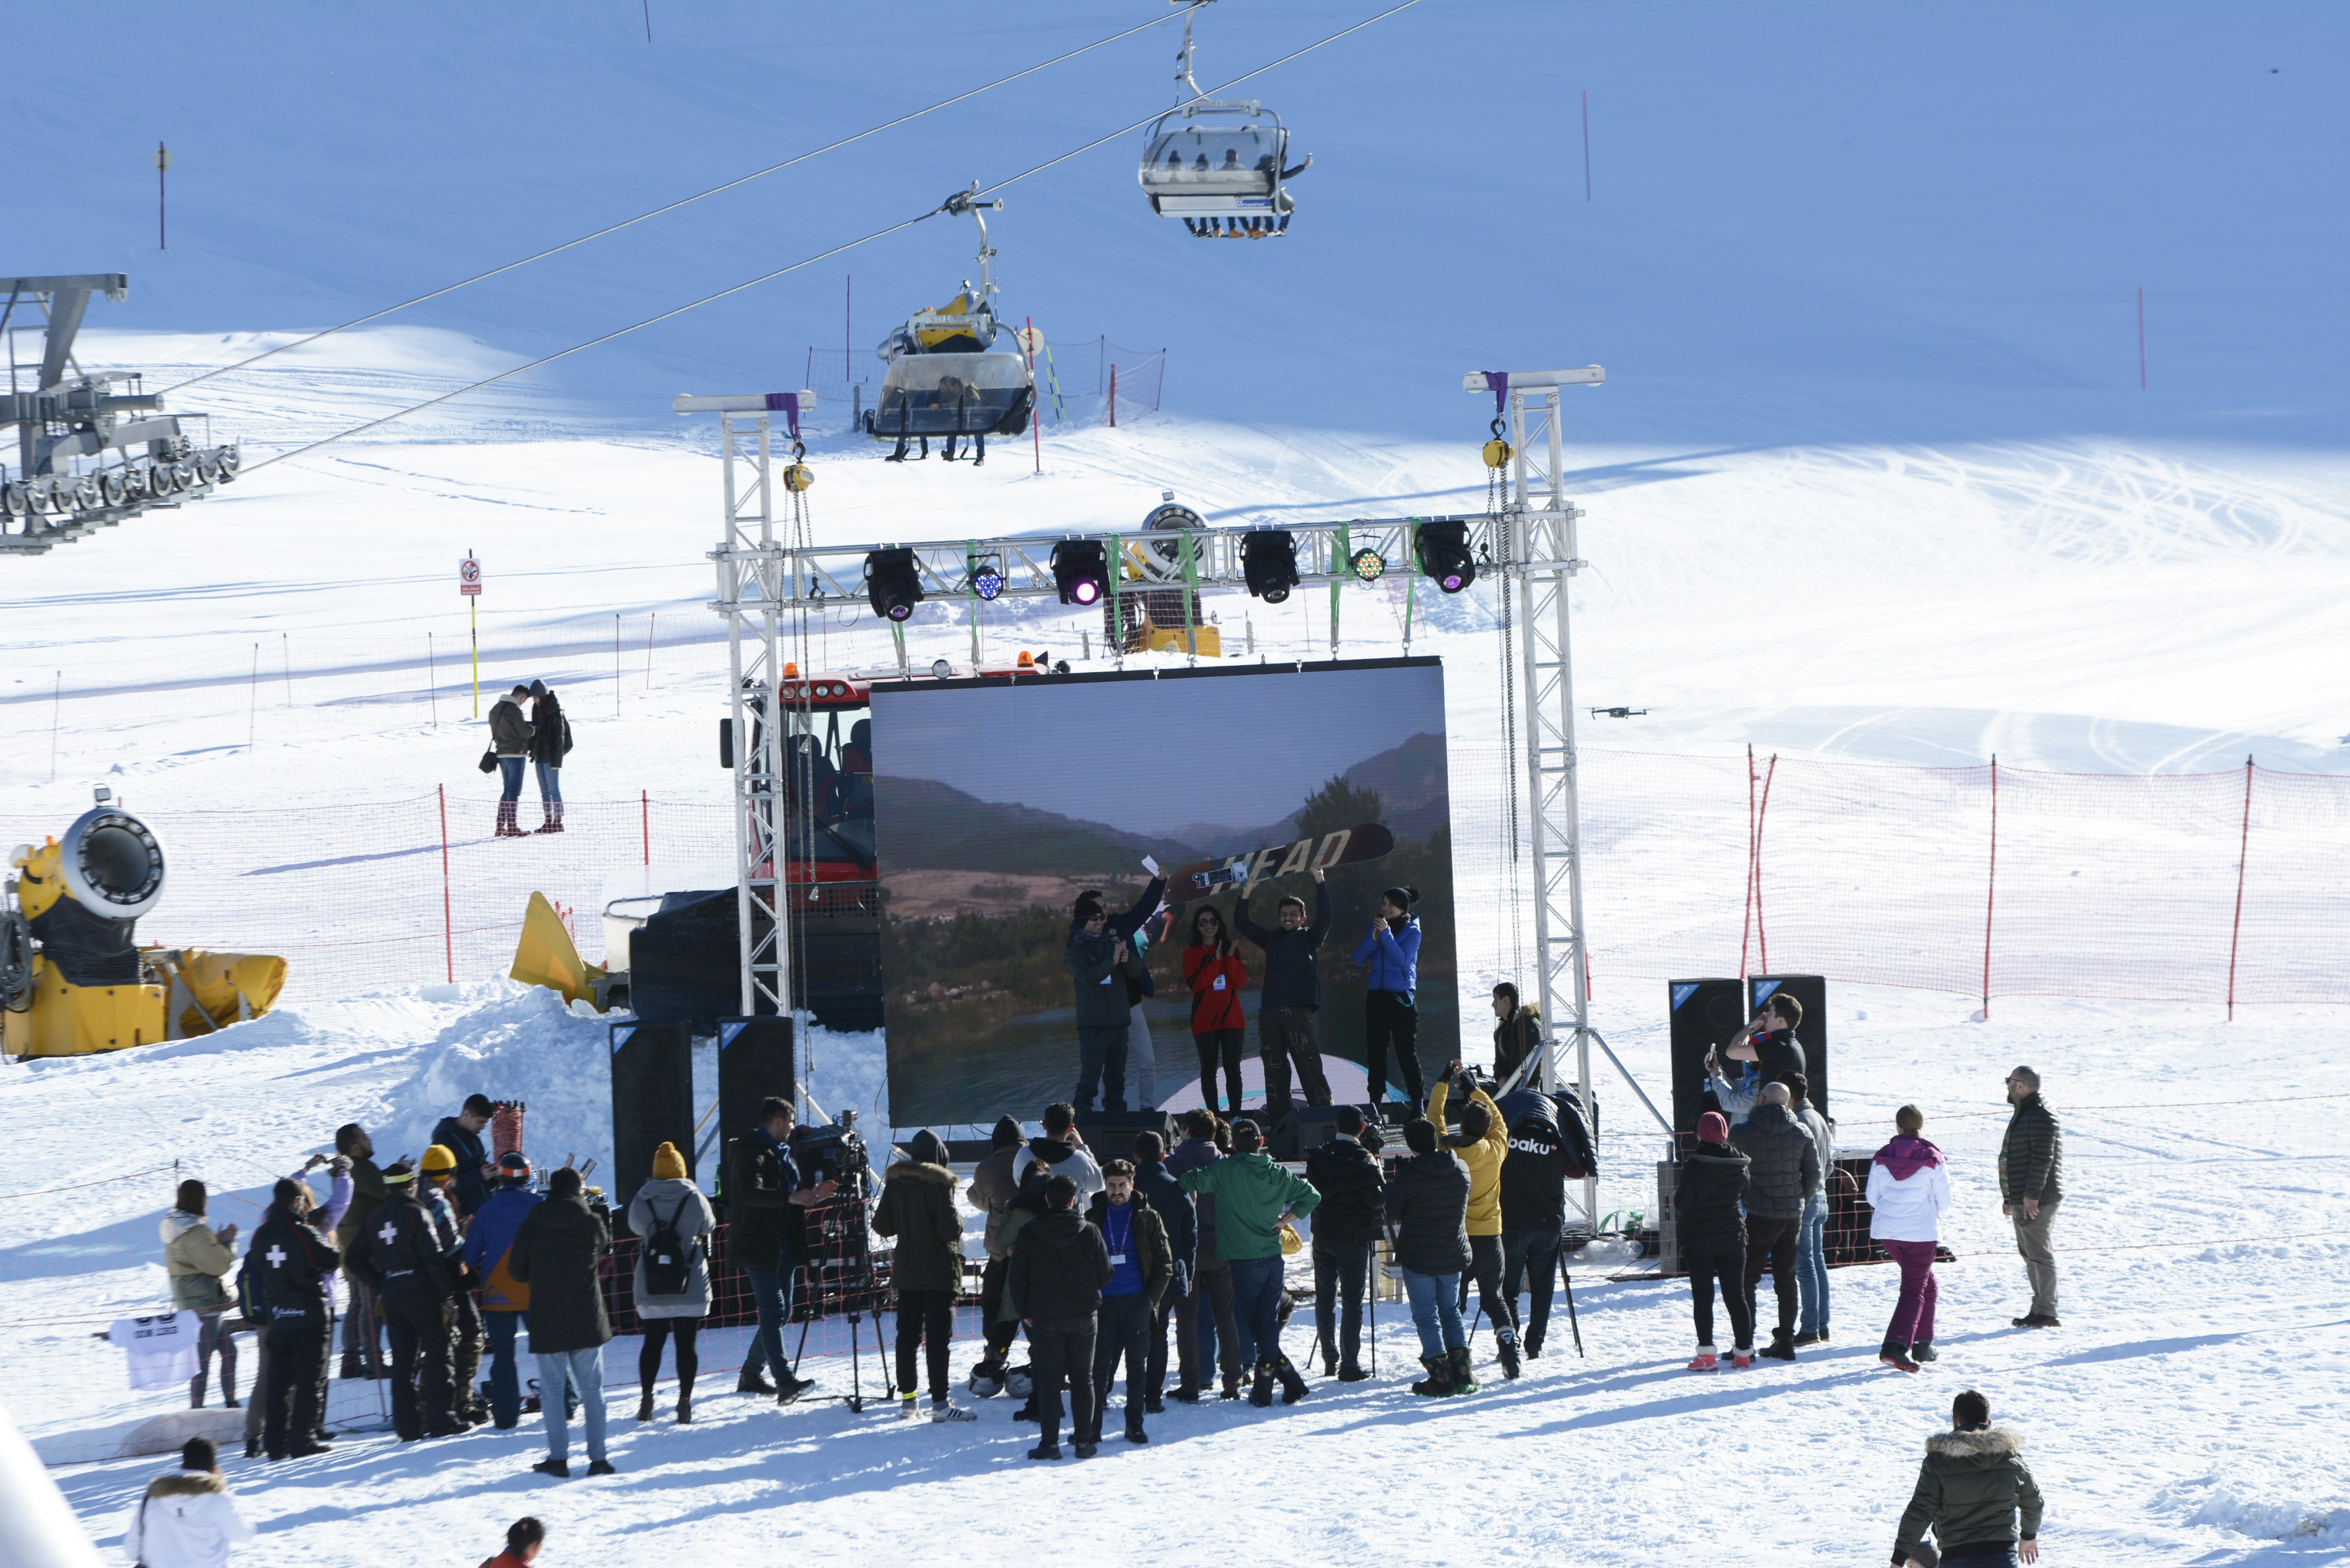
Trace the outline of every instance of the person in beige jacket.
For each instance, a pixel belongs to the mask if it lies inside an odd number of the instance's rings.
[[[230,1409],[238,1407],[235,1386],[235,1347],[233,1336],[224,1329],[224,1317],[234,1303],[224,1280],[237,1267],[234,1243],[239,1228],[233,1222],[215,1231],[204,1223],[208,1197],[204,1182],[191,1178],[179,1183],[175,1208],[163,1218],[161,1228],[173,1308],[200,1314],[199,1367],[191,1383],[191,1407],[203,1407],[212,1359],[217,1351],[224,1405]]]

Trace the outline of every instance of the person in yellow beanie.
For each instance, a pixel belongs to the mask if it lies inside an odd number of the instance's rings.
[[[489,1422],[492,1415],[479,1390],[479,1372],[485,1343],[485,1331],[476,1295],[479,1282],[463,1258],[463,1227],[460,1220],[453,1189],[461,1166],[452,1149],[437,1143],[428,1147],[420,1162],[423,1197],[454,1275],[457,1288],[450,1302],[448,1314],[452,1351],[452,1416],[461,1428]]]
[[[639,1363],[640,1395],[638,1421],[650,1421],[654,1414],[654,1392],[665,1342],[673,1336],[679,1390],[677,1419],[681,1425],[691,1422],[691,1398],[698,1368],[696,1335],[712,1303],[707,1264],[708,1241],[717,1223],[710,1205],[692,1180],[683,1154],[671,1142],[658,1146],[652,1159],[653,1179],[639,1188],[627,1213],[629,1229],[640,1239],[634,1276],[635,1309],[644,1332]]]
[[[1471,1269],[1461,1275],[1460,1307],[1465,1312],[1468,1290],[1472,1275],[1479,1290],[1482,1312],[1494,1327],[1498,1357],[1506,1377],[1516,1378],[1521,1367],[1514,1303],[1503,1293],[1504,1256],[1501,1238],[1503,1224],[1499,1187],[1502,1166],[1508,1153],[1507,1130],[1496,1105],[1472,1076],[1465,1075],[1460,1059],[1449,1062],[1445,1079],[1430,1087],[1427,1116],[1442,1130],[1451,1093],[1465,1088],[1468,1101],[1459,1108],[1460,1134],[1440,1140],[1465,1163],[1471,1178],[1465,1225],[1472,1254]]]

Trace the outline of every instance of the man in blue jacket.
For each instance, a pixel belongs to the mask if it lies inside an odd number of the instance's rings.
[[[1321,1064],[1315,1021],[1322,998],[1315,958],[1332,924],[1332,909],[1323,870],[1310,873],[1316,887],[1317,909],[1309,923],[1304,901],[1293,895],[1281,899],[1277,916],[1279,929],[1268,930],[1252,920],[1245,897],[1235,902],[1234,929],[1264,950],[1259,1020],[1260,1053],[1264,1070],[1266,1114],[1276,1121],[1291,1106],[1291,1064],[1294,1060],[1311,1106],[1327,1106],[1333,1097]]]
[[[496,1428],[510,1430],[518,1425],[523,1406],[515,1353],[516,1334],[529,1303],[529,1285],[514,1280],[505,1266],[515,1236],[526,1214],[544,1199],[531,1189],[532,1167],[518,1150],[504,1156],[497,1165],[501,1179],[474,1216],[466,1235],[463,1256],[472,1277],[479,1280],[484,1324],[492,1361],[489,1383],[491,1416]]]
[[[1417,1054],[1416,967],[1422,939],[1420,922],[1408,911],[1419,896],[1416,888],[1392,888],[1383,891],[1379,914],[1352,955],[1355,962],[1366,969],[1365,1037],[1368,1098],[1375,1106],[1384,1100],[1388,1080],[1387,1059],[1391,1044],[1402,1081],[1415,1112],[1425,1103],[1424,1081]]]

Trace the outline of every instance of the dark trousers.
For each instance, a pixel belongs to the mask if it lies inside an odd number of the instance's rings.
[[[522,1409],[522,1392],[515,1357],[515,1341],[525,1316],[522,1312],[498,1312],[484,1313],[485,1334],[490,1359],[489,1397],[493,1420],[500,1428],[511,1428],[518,1424]]]
[[[1242,1108],[1244,1030],[1228,1029],[1198,1033],[1193,1036],[1198,1057],[1201,1100],[1209,1108],[1217,1108],[1216,1075],[1220,1064],[1224,1075],[1229,1114],[1237,1114]]]
[[[783,1329],[790,1318],[795,1272],[791,1257],[786,1253],[780,1259],[780,1267],[773,1271],[746,1267],[743,1270],[752,1289],[758,1324],[741,1369],[745,1380],[771,1368],[779,1388],[792,1371],[783,1347]]]
[[[1118,1368],[1122,1359],[1126,1366],[1127,1386],[1126,1427],[1130,1430],[1142,1427],[1146,1396],[1149,1388],[1148,1340],[1155,1316],[1147,1296],[1139,1293],[1124,1296],[1104,1296],[1099,1314],[1093,1366],[1093,1402],[1087,1420],[1078,1422],[1078,1441],[1100,1441],[1106,1407],[1115,1389]]]
[[[1715,1285],[1718,1280],[1732,1327],[1734,1348],[1752,1349],[1753,1320],[1745,1283],[1746,1251],[1742,1245],[1708,1248],[1685,1247],[1680,1258],[1690,1277],[1694,1324],[1700,1346],[1713,1348],[1713,1304]]]
[[[910,1396],[916,1387],[917,1353],[926,1343],[930,1393],[934,1402],[949,1397],[950,1354],[953,1316],[953,1293],[946,1290],[898,1290],[897,1367],[900,1392]]]
[[[1093,1108],[1097,1089],[1103,1091],[1102,1109],[1114,1112],[1126,1110],[1124,1095],[1127,1044],[1132,1023],[1128,1019],[1114,1025],[1085,1025],[1078,1028],[1080,1058],[1079,1075],[1072,1099],[1080,1114]]]
[[[1418,1020],[1415,1004],[1408,993],[1388,991],[1371,991],[1366,993],[1365,1011],[1366,1060],[1369,1098],[1375,1106],[1384,1100],[1388,1079],[1387,1060],[1392,1048],[1403,1086],[1415,1106],[1425,1102],[1423,1075],[1417,1054]]]
[[[1357,1364],[1363,1319],[1364,1299],[1371,1265],[1371,1242],[1326,1241],[1316,1233],[1312,1247],[1315,1285],[1315,1315],[1317,1340],[1326,1358],[1350,1368]],[[1338,1316],[1336,1339],[1333,1335],[1333,1315]]]
[[[454,1407],[460,1424],[465,1424],[465,1418],[480,1394],[480,1371],[485,1339],[483,1314],[471,1291],[461,1291],[452,1305],[452,1383],[455,1394]]]
[[[1750,1213],[1747,1219],[1748,1238],[1743,1287],[1750,1321],[1760,1324],[1756,1289],[1766,1268],[1772,1276],[1776,1298],[1779,1333],[1792,1339],[1799,1306],[1795,1263],[1801,1228],[1801,1215],[1783,1219],[1756,1217]]]
[[[1530,1309],[1525,1319],[1524,1339],[1529,1349],[1538,1349],[1544,1340],[1560,1261],[1562,1235],[1556,1228],[1503,1232],[1504,1276],[1503,1293],[1513,1305],[1523,1287],[1531,1297]]]
[[[374,1290],[346,1274],[348,1303],[343,1322],[342,1354],[348,1363],[355,1363],[359,1370],[358,1375],[371,1378],[383,1376],[380,1302]]]
[[[402,1289],[392,1285],[381,1294],[380,1303],[391,1345],[391,1404],[395,1431],[402,1440],[448,1433],[455,1428],[452,1407],[451,1341],[444,1300],[426,1289]]]
[[[990,1257],[984,1266],[981,1292],[982,1319],[984,1324],[985,1359],[998,1368],[1005,1366],[1010,1348],[1018,1335],[1019,1324],[1016,1319],[1002,1320],[1002,1304],[1008,1276],[1009,1262],[1007,1258]]]
[[[1299,1079],[1304,1084],[1309,1106],[1326,1106],[1332,1103],[1332,1095],[1322,1067],[1315,1027],[1315,1009],[1301,1007],[1267,1009],[1260,1017],[1260,1054],[1265,1077],[1265,1102],[1269,1114],[1278,1116],[1290,1103],[1293,1061]]]
[[[638,1360],[641,1394],[650,1397],[657,1381],[665,1341],[675,1338],[675,1360],[681,1401],[691,1397],[698,1374],[698,1333],[703,1320],[697,1317],[641,1319],[643,1338]]]
[[[1497,1334],[1514,1334],[1517,1322],[1514,1297],[1503,1292],[1504,1254],[1501,1236],[1486,1236],[1471,1235],[1471,1268],[1460,1275],[1459,1300],[1461,1310],[1466,1313],[1469,1292],[1472,1280],[1477,1289],[1481,1312],[1492,1324]]]
[[[1234,1321],[1238,1331],[1240,1357],[1252,1367],[1269,1365],[1281,1358],[1278,1329],[1284,1275],[1284,1258],[1278,1253],[1269,1258],[1231,1261],[1231,1282]]]
[[[1148,1345],[1147,1377],[1149,1390],[1155,1397],[1165,1391],[1168,1354],[1168,1332],[1171,1319],[1174,1328],[1181,1386],[1195,1393],[1198,1389],[1197,1292],[1180,1294],[1170,1285],[1155,1313]]]
[[[269,1324],[264,1430],[265,1450],[273,1458],[286,1458],[294,1443],[309,1441],[319,1422],[318,1386],[330,1324],[323,1307],[310,1311],[276,1314]]]
[[[1226,1381],[1238,1378],[1243,1367],[1241,1342],[1234,1314],[1231,1265],[1214,1251],[1212,1241],[1203,1240],[1199,1253],[1199,1278],[1194,1290],[1194,1320],[1197,1360],[1185,1367],[1183,1376],[1188,1384],[1196,1373],[1198,1387],[1210,1386],[1211,1361]]]
[[[1062,1390],[1065,1381],[1068,1385],[1073,1430],[1077,1440],[1084,1441],[1084,1423],[1093,1406],[1092,1371],[1095,1354],[1096,1328],[1093,1320],[1053,1320],[1029,1327],[1029,1338],[1034,1394],[1044,1446],[1057,1445],[1062,1414]]]

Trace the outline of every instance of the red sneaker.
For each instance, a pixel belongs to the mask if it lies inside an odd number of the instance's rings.
[[[1718,1368],[1719,1363],[1717,1355],[1710,1350],[1701,1350],[1688,1365],[1687,1369],[1692,1371],[1711,1371]]]

